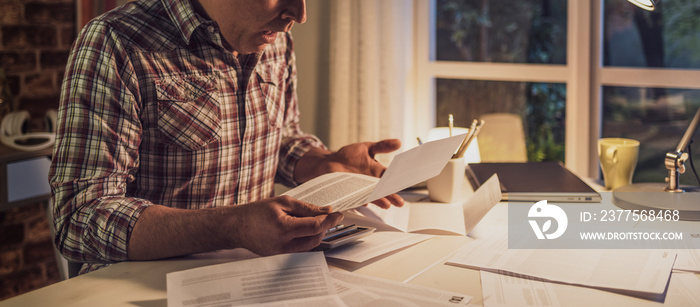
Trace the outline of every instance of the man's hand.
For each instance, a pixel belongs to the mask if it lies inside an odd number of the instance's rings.
[[[295,180],[302,183],[324,174],[334,172],[346,172],[363,174],[377,177],[381,177],[386,169],[386,167],[373,158],[376,154],[387,153],[400,149],[401,143],[399,139],[389,139],[378,142],[367,142],[351,144],[343,147],[336,152],[331,152],[317,148],[311,150],[304,155],[297,163],[295,170]],[[403,206],[404,202],[400,196],[394,194],[373,202],[376,205],[383,208],[388,208],[392,205],[399,206]]]
[[[257,202],[237,206],[236,219],[237,225],[233,225],[237,231],[233,234],[238,241],[235,245],[239,247],[243,247],[259,255],[264,256],[284,253],[308,251],[319,245],[327,230],[340,222],[344,218],[341,213],[331,213],[331,207],[319,207],[299,201],[288,196],[264,199]]]
[[[319,207],[298,201],[287,196],[281,196],[247,204],[194,210],[173,208],[156,205],[150,206],[143,211],[132,231],[128,247],[128,255],[131,260],[151,260],[223,249],[244,248],[263,256],[284,253],[308,251],[319,245],[327,230],[341,221],[344,216],[340,213],[331,213],[331,207]]]

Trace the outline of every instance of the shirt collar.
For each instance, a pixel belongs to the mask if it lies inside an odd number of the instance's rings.
[[[167,13],[172,21],[179,29],[180,33],[187,44],[189,44],[194,31],[203,23],[195,12],[189,0],[161,0]]]

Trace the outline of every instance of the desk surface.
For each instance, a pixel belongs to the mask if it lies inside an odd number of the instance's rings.
[[[106,268],[68,280],[1,302],[1,306],[167,306],[166,273],[203,266],[244,259],[255,256],[246,251],[238,250],[155,261],[131,262],[118,263]],[[471,304],[478,305],[483,304],[479,271],[445,265],[446,257],[471,239],[467,237],[457,236],[439,236],[418,244],[360,264],[328,259],[329,265],[356,273],[416,284],[465,294],[473,297]],[[552,287],[559,297],[559,302],[565,306],[659,306],[676,305],[679,301],[673,299],[676,292],[669,290],[665,304],[599,290],[554,283]],[[498,203],[470,234],[478,237],[486,234],[494,227],[504,227],[507,219],[507,203]]]

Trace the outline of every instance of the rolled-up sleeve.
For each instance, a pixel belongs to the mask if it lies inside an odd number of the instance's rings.
[[[91,263],[107,263],[126,260],[129,236],[141,212],[152,203],[142,199],[125,197],[127,184],[132,181],[139,163],[139,147],[141,140],[141,126],[139,116],[138,98],[132,94],[139,91],[128,56],[117,35],[105,23],[94,21],[84,29],[74,44],[63,80],[56,142],[49,175],[52,192],[52,203],[55,231],[55,243],[65,257],[73,261]]]

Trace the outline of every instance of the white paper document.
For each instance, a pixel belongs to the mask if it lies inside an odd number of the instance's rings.
[[[421,202],[411,202],[407,201],[403,208],[393,207],[386,209],[376,209],[372,207],[364,207],[345,213],[344,223],[354,223],[377,228],[380,231],[396,231],[442,235],[467,235],[481,220],[501,199],[500,183],[496,174],[488,180],[463,203],[454,203],[450,204]]]
[[[510,273],[505,273],[501,274],[485,271],[480,271],[481,280],[482,294],[485,307],[527,306],[538,307],[561,306],[557,296],[552,288],[552,284],[526,276]]]
[[[440,305],[451,306],[465,306],[472,298],[461,294],[346,272],[336,269],[331,273],[321,252],[304,253],[286,254],[238,261],[186,270],[167,274],[167,298],[168,306],[299,306],[307,307],[320,306],[434,306]]]
[[[410,246],[426,240],[432,237],[431,235],[413,234],[398,232],[376,232],[371,235],[355,242],[325,251],[325,256],[343,260],[360,263],[404,247]]]
[[[571,250],[537,249],[508,249],[507,237],[495,236],[481,240],[475,240],[469,243],[452,257],[447,264],[496,272],[505,271],[540,278],[545,280],[612,290],[617,290],[626,294],[640,296],[647,294],[662,294],[666,289],[676,257],[676,253],[664,250],[610,250],[606,249],[586,250],[581,249]]]
[[[664,306],[675,307],[700,306],[700,278],[691,273],[672,273],[666,296],[659,296],[661,300],[644,300],[586,287],[547,282],[529,277],[513,277],[513,276],[481,271],[481,279],[482,293],[485,307],[504,306],[619,306],[652,307]]]
[[[425,143],[395,156],[393,160],[383,175],[381,179],[365,175],[348,173],[331,173],[320,176],[284,193],[296,199],[319,206],[332,206],[333,210],[337,212],[355,208],[395,193],[438,175],[454,153],[464,138],[463,134],[453,137]]]
[[[326,260],[321,252],[306,253],[287,254],[226,263],[171,273],[167,274],[167,294],[168,306],[184,306],[241,305],[335,295]]]
[[[700,283],[700,278],[691,273],[674,273],[669,287],[670,295],[667,296],[667,300],[665,303],[670,306],[700,306]]]
[[[359,306],[465,306],[473,299],[468,295],[403,283],[336,270],[332,270],[331,275],[335,283],[337,293],[343,301],[350,307]]]

